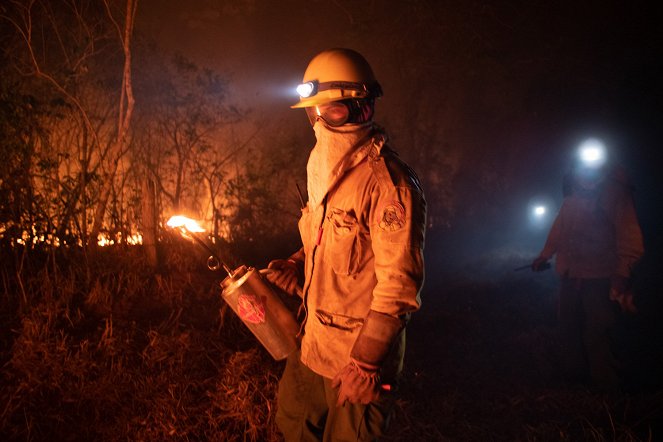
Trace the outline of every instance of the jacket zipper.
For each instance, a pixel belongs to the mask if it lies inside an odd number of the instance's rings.
[[[313,277],[313,273],[315,269],[315,258],[318,247],[320,246],[324,229],[324,223],[326,215],[327,203],[327,199],[326,195],[322,202],[323,208],[322,216],[316,238],[316,241],[314,245],[311,253],[311,257],[310,276],[308,285],[304,289],[303,303],[305,314],[304,319],[301,324],[298,336],[302,335],[306,323],[308,319],[308,312],[307,301],[309,290]]]

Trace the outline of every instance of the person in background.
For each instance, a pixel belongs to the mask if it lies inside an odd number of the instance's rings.
[[[301,99],[293,107],[305,110],[317,139],[307,162],[308,201],[298,224],[304,246],[287,259],[274,260],[269,265],[268,279],[291,295],[300,290],[305,311],[301,348],[289,357],[279,385],[276,423],[287,441],[312,440],[374,440],[385,434],[394,402],[399,374],[402,370],[405,345],[405,327],[412,313],[420,308],[420,293],[424,278],[423,254],[426,212],[423,191],[416,175],[389,146],[386,132],[373,121],[375,101],[383,92],[364,56],[350,49],[336,48],[323,51],[310,61],[298,90]]]
[[[556,255],[555,269],[561,279],[558,315],[562,345],[561,364],[565,378],[570,381],[589,382],[595,389],[614,392],[620,388],[619,365],[612,348],[613,334],[619,310],[630,313],[636,312],[630,282],[633,268],[644,252],[642,235],[635,211],[631,186],[622,168],[609,165],[604,145],[598,140],[589,140],[581,146],[577,165],[564,179],[564,201],[549,233],[543,249],[531,265],[534,271],[544,270],[546,262]]]

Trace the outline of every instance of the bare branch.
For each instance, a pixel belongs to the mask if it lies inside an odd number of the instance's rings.
[[[59,92],[77,108],[86,126],[90,129],[96,144],[100,143],[97,136],[89,117],[88,113],[78,98],[72,94],[56,79],[51,75],[43,70],[35,52],[32,38],[33,34],[32,10],[35,0],[31,0],[26,7],[22,7],[19,2],[13,2],[17,7],[22,9],[24,26],[23,28],[17,21],[5,16],[8,21],[13,24],[15,28],[24,41],[32,65],[34,69],[34,75],[45,80],[53,86],[55,90]],[[52,16],[48,14],[48,19],[52,21]],[[57,25],[53,27],[57,30]]]

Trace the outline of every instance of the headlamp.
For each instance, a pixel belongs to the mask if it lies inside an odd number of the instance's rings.
[[[582,143],[579,149],[579,157],[581,162],[585,167],[594,168],[602,167],[606,160],[606,152],[604,144],[599,139],[589,139]]]
[[[533,213],[536,217],[540,218],[544,216],[546,213],[546,207],[542,205],[539,205],[533,208]]]
[[[554,210],[554,205],[550,199],[546,197],[539,196],[534,199],[530,200],[527,210],[528,227],[535,230],[543,229],[549,226],[552,219],[551,215]]]
[[[303,98],[307,98],[317,93],[317,82],[318,81],[314,82],[306,82],[299,85],[296,88],[297,93]]]

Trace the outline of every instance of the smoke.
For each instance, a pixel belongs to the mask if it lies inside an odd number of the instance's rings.
[[[522,226],[514,226],[508,222],[503,229],[497,229],[493,226],[477,229],[457,228],[442,232],[438,231],[428,232],[425,251],[426,267],[426,285],[432,287],[448,286],[451,281],[475,284],[484,284],[499,285],[506,282],[510,284],[518,281],[527,282],[532,280],[550,290],[555,290],[557,279],[553,270],[538,273],[534,273],[529,269],[515,271],[516,268],[530,264],[538,254],[544,243],[547,231],[539,229],[533,232],[524,221]]]

